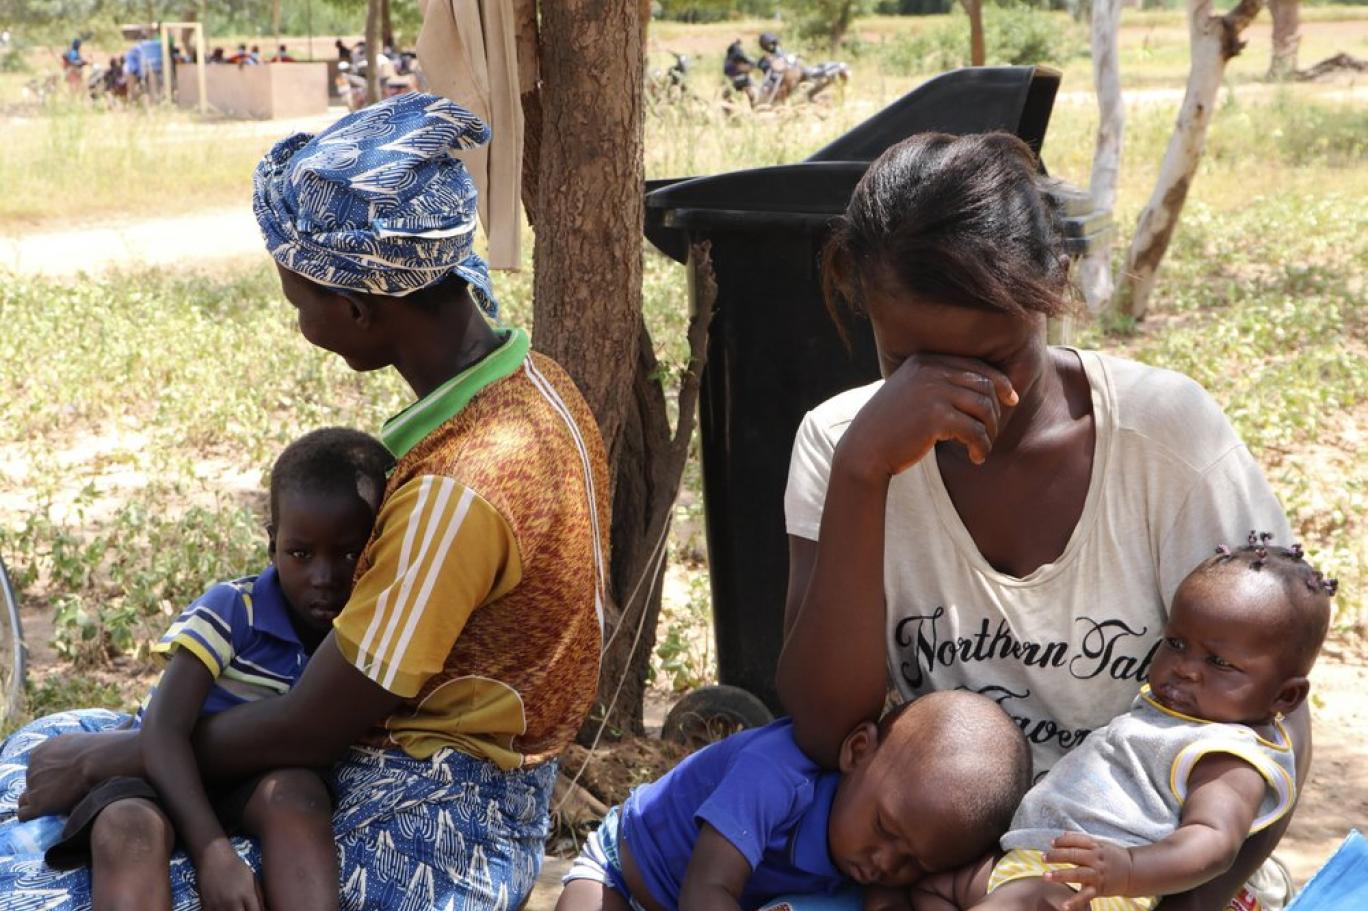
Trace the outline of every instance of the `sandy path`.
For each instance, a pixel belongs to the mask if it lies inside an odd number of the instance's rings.
[[[98,273],[111,269],[153,266],[168,267],[194,262],[197,266],[207,262],[266,256],[253,213],[244,205],[229,209],[209,211],[191,215],[135,221],[98,223],[74,229],[0,236],[0,267],[22,275],[60,276],[81,273]]]

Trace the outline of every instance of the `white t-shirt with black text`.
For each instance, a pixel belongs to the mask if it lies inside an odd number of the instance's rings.
[[[1096,432],[1093,468],[1082,514],[1061,556],[1020,579],[997,571],[981,556],[947,494],[934,457],[927,457],[891,481],[886,511],[885,584],[890,684],[907,699],[933,690],[966,689],[992,697],[1019,722],[1032,745],[1037,776],[1091,731],[1126,711],[1143,683],[1173,595],[1181,580],[1220,544],[1243,545],[1250,530],[1271,531],[1277,544],[1291,543],[1287,519],[1257,465],[1215,402],[1198,384],[1183,375],[1091,351],[1077,351],[1090,385]],[[788,533],[816,541],[835,447],[850,421],[882,384],[876,383],[835,396],[806,415],[795,440],[785,500]],[[1032,533],[1033,516],[1017,516],[1022,535]]]

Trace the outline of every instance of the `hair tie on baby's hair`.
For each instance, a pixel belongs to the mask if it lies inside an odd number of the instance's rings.
[[[1251,530],[1247,537],[1247,545],[1250,547],[1255,547],[1258,542],[1258,534],[1255,530]]]
[[[1299,543],[1294,543],[1289,547],[1289,552],[1293,559],[1300,561],[1304,558],[1304,551],[1302,545]]]
[[[1325,576],[1317,569],[1312,574],[1310,578],[1306,579],[1306,584],[1309,590],[1314,593],[1323,593],[1328,597],[1334,597],[1338,589],[1338,579]]]
[[[1233,556],[1231,550],[1226,544],[1221,544],[1216,546],[1215,553],[1220,556],[1227,557]]]

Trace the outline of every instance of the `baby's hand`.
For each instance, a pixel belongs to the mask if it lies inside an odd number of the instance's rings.
[[[1062,911],[1087,911],[1092,899],[1105,896],[1124,896],[1130,894],[1129,885],[1132,869],[1132,857],[1127,849],[1108,842],[1101,842],[1081,833],[1067,833],[1054,839],[1051,849],[1043,855],[1045,862],[1055,864],[1073,864],[1075,868],[1047,872],[1044,877],[1047,881],[1079,884],[1081,888],[1074,896],[1062,905]]]

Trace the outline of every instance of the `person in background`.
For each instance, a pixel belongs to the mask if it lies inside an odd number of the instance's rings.
[[[89,64],[83,57],[81,51],[81,39],[78,37],[73,39],[69,47],[62,55],[62,63],[64,76],[68,86],[73,92],[78,92],[82,89],[83,77],[83,69]]]

